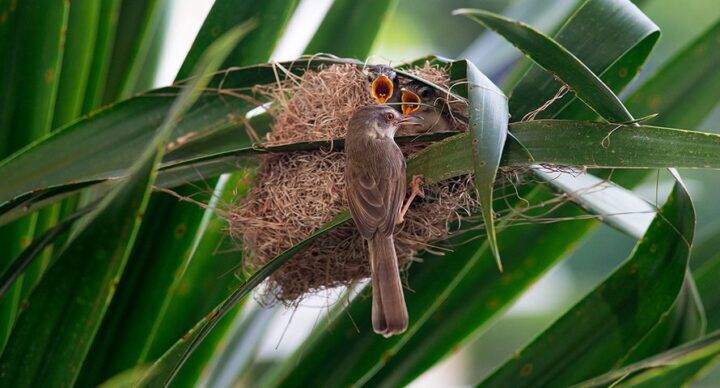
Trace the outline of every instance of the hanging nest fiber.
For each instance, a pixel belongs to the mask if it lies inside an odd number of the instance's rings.
[[[345,155],[341,149],[268,154],[263,157],[252,188],[243,201],[227,211],[230,235],[241,244],[246,254],[243,269],[248,272],[254,271],[290,247],[300,242],[348,208],[344,182]],[[374,103],[370,93],[370,82],[361,69],[352,65],[332,65],[315,71],[307,71],[300,77],[285,71],[285,78],[275,84],[257,87],[256,92],[269,97],[275,102],[273,110],[274,124],[264,140],[266,146],[308,141],[337,139],[345,136],[349,119],[357,108]],[[350,221],[317,239],[271,275],[263,301],[296,304],[306,295],[328,288],[350,285],[371,276],[366,245]],[[402,224],[396,228],[395,239],[397,254],[401,267],[407,266],[420,249],[434,251],[433,243],[447,238],[462,217],[477,209],[472,179],[466,176],[424,187],[426,198],[415,200]],[[449,87],[449,77],[444,69],[427,65],[409,71],[445,88]],[[400,147],[407,156],[427,146],[414,143]],[[442,130],[465,131],[464,123],[452,120],[451,127]],[[454,106],[452,110],[460,113],[468,107]]]

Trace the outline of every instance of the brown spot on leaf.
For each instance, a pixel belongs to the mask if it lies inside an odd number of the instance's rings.
[[[533,370],[533,366],[531,363],[527,363],[522,367],[521,372],[522,375],[525,376],[529,375],[532,371]]]
[[[650,97],[648,103],[650,107],[654,109],[658,107],[660,105],[661,99],[659,95],[654,95]]]
[[[385,351],[381,357],[381,361],[382,363],[386,363],[391,359],[393,355],[391,351]]]
[[[55,74],[55,70],[51,68],[49,69],[47,69],[44,75],[44,80],[48,83],[52,82],[54,80]]]
[[[183,224],[179,224],[175,229],[175,234],[176,238],[183,238],[187,230],[186,226],[183,222]]]
[[[211,320],[216,317],[219,313],[219,310],[215,309],[209,313],[205,318],[207,320]]]
[[[62,28],[60,32],[60,47],[63,48],[65,47],[67,34],[67,28]]]

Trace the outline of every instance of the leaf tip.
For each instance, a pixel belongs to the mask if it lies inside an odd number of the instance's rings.
[[[465,8],[460,8],[452,11],[452,16],[466,16],[473,19],[473,16],[492,16],[496,15],[483,9]]]
[[[499,272],[502,273],[504,272],[502,261],[500,257],[499,252],[496,241],[495,243],[491,243],[491,250],[495,259]]]

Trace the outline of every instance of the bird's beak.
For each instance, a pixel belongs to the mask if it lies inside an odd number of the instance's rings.
[[[409,115],[404,115],[395,122],[396,126],[420,126],[423,124],[423,120],[421,117]]]
[[[384,75],[380,75],[372,82],[371,89],[371,94],[373,98],[377,100],[379,104],[384,104],[393,94],[393,89],[394,87],[392,81],[388,77]]]
[[[402,112],[404,115],[408,115],[416,111],[420,108],[420,104],[422,101],[418,95],[413,92],[403,89],[401,90],[402,94],[401,100],[402,102]]]

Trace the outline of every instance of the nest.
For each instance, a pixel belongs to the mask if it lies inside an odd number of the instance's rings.
[[[241,244],[246,254],[243,269],[248,272],[254,271],[285,250],[300,242],[348,208],[344,182],[345,155],[339,149],[264,155],[252,188],[244,201],[227,211],[230,235]],[[265,144],[274,145],[305,141],[343,138],[350,118],[357,108],[374,103],[370,93],[370,84],[365,74],[354,65],[332,65],[317,71],[307,71],[301,77],[287,73],[286,78],[274,85],[257,87],[256,92],[271,97],[276,103],[272,114],[275,120],[270,132],[266,135]],[[328,288],[351,285],[370,276],[366,244],[350,221],[317,239],[271,275],[264,300],[295,304],[307,294]],[[425,187],[426,198],[415,200],[405,218],[405,222],[397,227],[395,233],[396,249],[401,268],[407,267],[419,250],[434,251],[433,243],[447,238],[462,217],[477,209],[471,177],[461,177]],[[427,65],[411,70],[417,75],[444,87],[449,87],[449,78],[445,70]],[[401,147],[406,156],[418,151],[423,145],[415,144]],[[463,130],[462,124],[454,121],[455,130]]]

